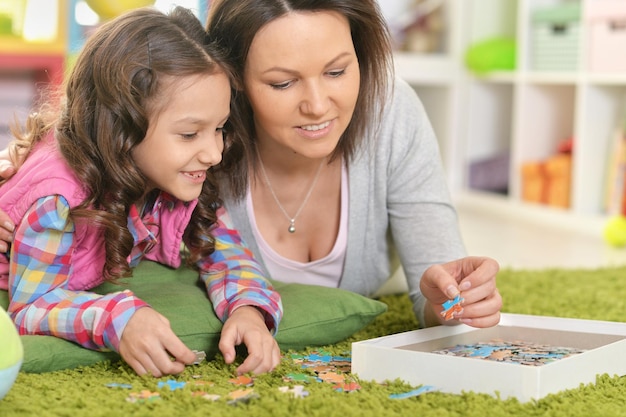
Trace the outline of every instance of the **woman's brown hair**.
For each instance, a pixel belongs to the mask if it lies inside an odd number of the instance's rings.
[[[230,154],[224,156],[219,172],[229,184],[228,192],[240,199],[246,192],[249,164],[256,165],[255,131],[253,110],[242,88],[244,71],[250,46],[255,36],[262,27],[280,17],[293,12],[307,12],[330,11],[339,13],[348,20],[361,74],[360,90],[352,120],[343,134],[337,147],[331,156],[331,160],[344,155],[348,164],[368,130],[378,125],[388,90],[388,83],[393,70],[391,45],[388,30],[376,0],[212,0],[206,25],[209,37],[227,51],[238,78],[236,85],[240,88],[235,93],[233,100],[234,117],[242,117],[237,122],[243,129],[233,132],[237,139]]]

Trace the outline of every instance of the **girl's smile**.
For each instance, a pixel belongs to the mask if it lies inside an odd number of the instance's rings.
[[[149,189],[158,188],[183,201],[191,201],[199,196],[209,168],[221,162],[223,147],[223,128],[229,115],[230,105],[230,84],[224,72],[211,75],[199,75],[174,78],[166,88],[172,95],[161,95],[168,98],[167,104],[157,103],[156,108],[163,109],[150,116],[149,130],[142,142],[133,149],[133,157],[137,166],[148,180]]]

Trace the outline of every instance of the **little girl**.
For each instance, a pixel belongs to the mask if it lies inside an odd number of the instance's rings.
[[[103,25],[90,37],[67,80],[65,95],[58,115],[45,110],[32,116],[12,146],[14,151],[31,152],[19,170],[0,190],[0,208],[6,211],[16,225],[8,266],[8,276],[0,277],[0,286],[9,289],[10,303],[8,311],[21,334],[51,335],[73,341],[89,349],[114,349],[139,374],[165,375],[179,373],[196,357],[172,331],[167,320],[128,290],[102,295],[88,291],[103,282],[132,276],[132,269],[144,258],[176,268],[181,264],[181,241],[186,245],[188,263],[198,270],[218,317],[225,321],[219,346],[228,364],[235,360],[235,345],[245,343],[249,354],[238,369],[238,373],[271,371],[280,361],[280,352],[273,336],[283,313],[280,297],[263,277],[261,269],[231,229],[221,204],[211,168],[221,161],[224,144],[224,128],[230,116],[231,71],[215,47],[206,45],[206,34],[201,24],[191,12],[179,7],[167,15],[150,8],[134,10]]]

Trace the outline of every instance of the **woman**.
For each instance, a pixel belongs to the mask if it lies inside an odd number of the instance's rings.
[[[493,259],[465,257],[455,210],[451,204],[434,134],[421,104],[409,85],[392,77],[392,53],[385,23],[375,0],[213,0],[206,29],[210,37],[229,51],[240,80],[236,106],[243,110],[245,131],[237,132],[245,145],[238,150],[245,163],[238,158],[225,160],[222,166],[226,206],[243,238],[275,280],[335,286],[369,296],[376,292],[391,274],[390,253],[396,248],[408,281],[410,295],[421,327],[442,323],[441,304],[459,294],[464,298],[463,311],[455,318],[474,327],[497,325],[502,301],[495,284],[498,265]]]
[[[415,312],[421,327],[462,322],[479,328],[498,324],[502,302],[496,286],[497,262],[489,258],[467,257],[458,228],[456,213],[449,196],[434,133],[420,101],[408,85],[392,76],[392,52],[384,20],[375,0],[213,0],[207,26],[210,38],[228,50],[238,76],[235,104],[245,120],[237,121],[246,129],[231,133],[241,136],[220,166],[226,207],[246,243],[275,280],[333,286],[372,296],[392,274],[391,255],[396,250],[403,266]],[[463,299],[463,311],[452,321],[443,321],[441,304],[460,294]]]

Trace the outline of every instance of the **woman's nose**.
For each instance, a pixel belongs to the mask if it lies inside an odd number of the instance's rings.
[[[329,108],[329,96],[326,91],[326,88],[320,83],[310,83],[306,89],[301,104],[301,109],[303,113],[319,116],[326,114]]]

